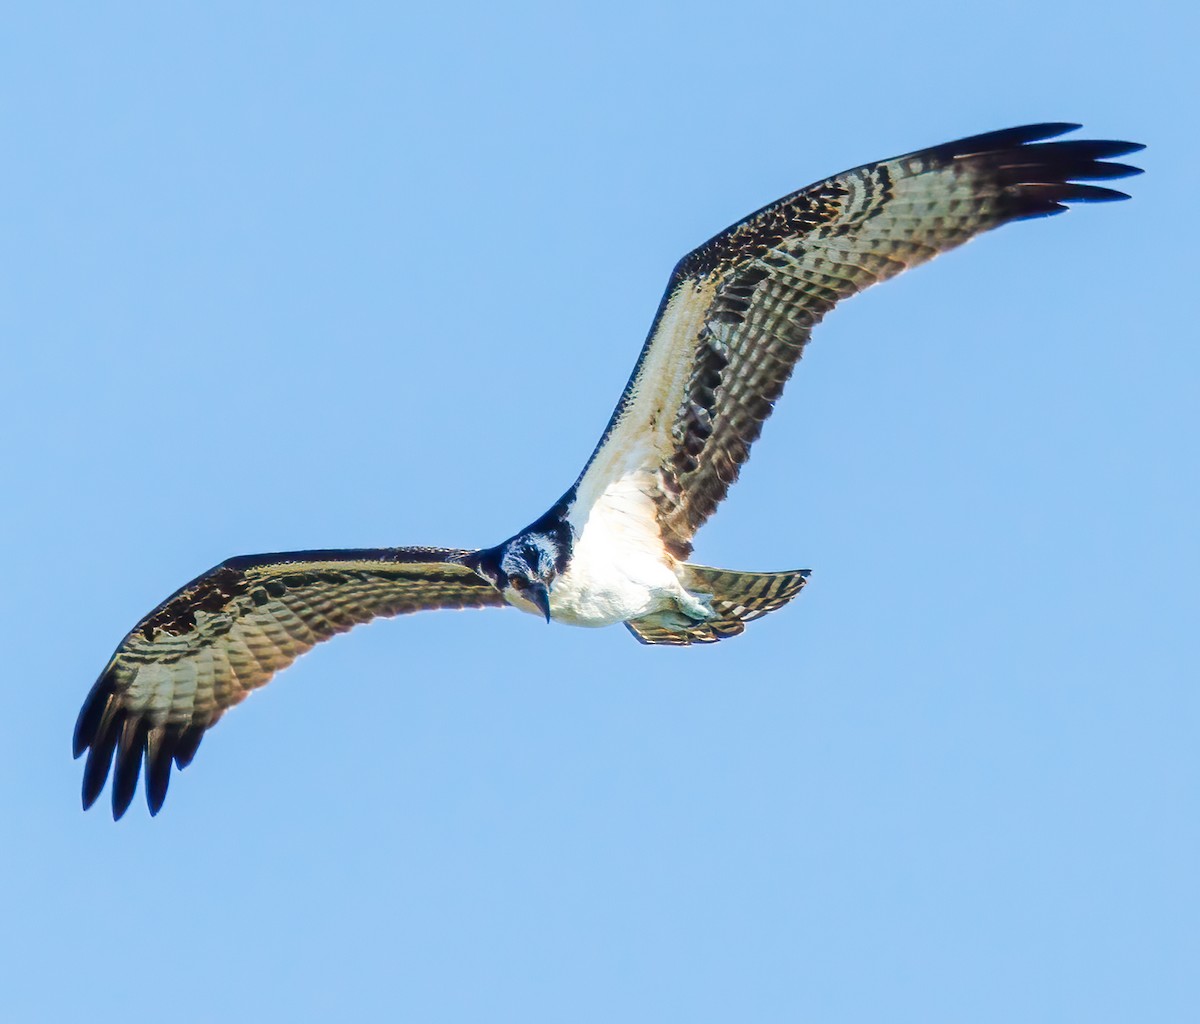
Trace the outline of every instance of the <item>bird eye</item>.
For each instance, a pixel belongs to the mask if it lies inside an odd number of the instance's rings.
[[[526,585],[526,581],[520,577],[511,577],[509,582],[512,587],[519,590],[524,589]]]

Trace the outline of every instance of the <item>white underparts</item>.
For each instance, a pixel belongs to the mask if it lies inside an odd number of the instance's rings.
[[[575,543],[569,568],[555,580],[550,590],[551,616],[554,620],[575,625],[600,627],[659,613],[685,616],[689,621],[703,620],[711,615],[704,601],[685,591],[676,575],[674,559],[666,553],[658,531],[654,503],[648,495],[653,483],[650,472],[640,471],[610,484],[588,511],[575,507],[567,514],[575,531]]]

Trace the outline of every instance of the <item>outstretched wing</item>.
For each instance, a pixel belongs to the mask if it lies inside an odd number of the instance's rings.
[[[472,552],[433,548],[305,551],[231,558],[183,587],[138,623],[119,646],[92,689],[78,717],[74,735],[74,757],[88,751],[83,780],[83,806],[90,807],[103,788],[116,754],[112,798],[114,818],[120,818],[131,802],[144,758],[147,800],[152,814],[157,813],[166,795],[172,761],[182,769],[192,760],[205,731],[228,709],[316,644],[374,618],[431,609],[505,606],[506,602],[491,584],[461,562]]]
[[[676,266],[635,369],[605,433],[576,485],[578,518],[583,520],[598,501],[629,511],[631,494],[645,497],[664,545],[680,560],[689,556],[692,536],[727,494],[815,326],[838,301],[1009,221],[1062,212],[1067,201],[1127,199],[1126,194],[1077,181],[1138,174],[1138,168],[1104,161],[1144,147],[1117,141],[1039,142],[1080,126],[1068,124],[1038,124],[972,137],[850,170],[810,186],[761,209],[697,248]]]

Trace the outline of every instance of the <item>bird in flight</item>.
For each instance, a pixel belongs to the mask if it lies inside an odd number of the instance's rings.
[[[545,514],[495,547],[475,550],[423,547],[305,551],[233,557],[185,585],[137,623],[120,644],[85,700],[74,731],[73,756],[87,754],[81,791],[85,810],[97,799],[115,762],[111,794],[114,819],[122,817],[132,800],[143,765],[150,814],[163,806],[173,763],[181,769],[191,763],[204,734],[228,709],[316,644],[375,618],[427,610],[512,606],[556,622],[595,627],[623,623],[642,644],[711,643],[743,632],[745,624],[787,604],[806,584],[808,569],[764,573],[723,570],[690,563],[693,536],[728,493],[816,325],[839,301],[1007,222],[1063,212],[1069,202],[1126,199],[1127,194],[1085,182],[1133,175],[1140,169],[1108,160],[1144,147],[1121,141],[1048,141],[1080,126],[1049,122],[974,136],[852,169],[806,187],[758,210],[685,255],[673,271],[632,375],[598,444],[575,482]]]

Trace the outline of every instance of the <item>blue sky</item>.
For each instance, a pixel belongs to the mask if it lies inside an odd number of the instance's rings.
[[[610,5],[590,15],[553,6],[403,10],[391,5],[36,6],[11,14],[0,47],[3,126],[0,331],[7,341],[5,575],[0,604],[7,654],[0,790],[9,830],[0,851],[0,1005],[9,1020],[324,1020],[371,1013],[421,1021],[1185,1021],[1196,1011],[1200,927],[1196,652],[1197,346],[1191,242],[1196,235],[1195,15],[1181,4],[1010,3],[998,12],[920,2],[902,5]],[[78,706],[115,644],[138,617],[187,579],[231,554],[310,547],[494,543],[542,512],[572,480],[613,407],[676,258],[749,210],[835,170],[963,135],[1040,120],[1081,120],[1089,135],[1147,142],[1131,201],[1008,228],[841,307],[822,325],[739,484],[697,543],[699,561],[742,569],[814,568],[812,584],[794,604],[726,644],[692,650],[642,649],[622,630],[568,630],[513,613],[438,614],[374,624],[316,650],[219,724],[152,821],[140,797],[122,823],[81,810],[68,740]]]

